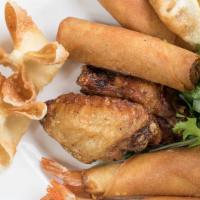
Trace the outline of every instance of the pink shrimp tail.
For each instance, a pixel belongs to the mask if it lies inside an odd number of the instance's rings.
[[[46,158],[42,158],[41,163],[41,167],[46,171],[52,175],[62,180],[64,183],[66,185],[74,187],[79,190],[82,190],[83,185],[82,181],[82,177],[80,172],[78,171],[71,171],[69,170],[65,167],[61,165],[55,161]]]
[[[52,186],[47,189],[48,192],[46,196],[41,199],[42,200],[92,200],[90,199],[80,198],[78,197],[65,186],[64,185],[59,183],[54,180],[50,182]]]
[[[52,181],[52,185],[53,187],[48,188],[48,195],[41,200],[68,200],[75,200],[73,199],[80,200],[90,200],[90,196],[86,191],[85,193],[85,188],[82,179],[82,175],[80,171],[71,171],[66,168],[55,161],[46,158],[42,158],[41,163],[41,167],[46,171],[52,175],[62,180],[64,184],[60,184],[55,181]],[[83,198],[76,198],[76,195],[80,196]],[[52,197],[56,196],[56,198]],[[65,198],[63,197],[66,196]]]
[[[69,171],[70,174],[70,171],[68,169],[57,162],[50,159],[44,158],[42,158],[41,162],[41,166],[44,170],[48,172],[52,175],[58,178],[63,179],[64,179],[64,178]]]

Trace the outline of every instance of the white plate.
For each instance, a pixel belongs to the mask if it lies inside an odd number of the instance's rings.
[[[5,172],[0,175],[0,200],[39,200],[46,192],[46,190],[49,180],[40,168],[39,163],[42,156],[46,156],[57,160],[73,167],[89,167],[84,165],[74,159],[62,149],[60,145],[58,144],[45,133],[38,122],[34,122],[27,133],[23,138],[18,148],[18,150],[12,165]],[[101,22],[109,23],[111,24],[116,23],[112,18],[99,4],[96,0],[16,0],[16,2],[28,12],[37,24],[50,40],[54,40],[59,22],[66,17],[73,16]],[[76,79],[80,72],[80,64],[76,63],[68,62],[66,64],[51,84],[50,84],[43,90],[39,96],[39,99],[45,101],[49,99],[54,98],[61,94],[69,92],[78,92],[79,88],[75,83]],[[2,47],[9,51],[11,50],[11,40],[5,25],[4,16],[4,7],[6,0],[0,0],[0,47]]]

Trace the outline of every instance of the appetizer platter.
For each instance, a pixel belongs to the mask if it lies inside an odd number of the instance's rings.
[[[1,66],[0,81],[0,188],[0,199],[12,200],[10,199],[73,200],[111,199],[178,200],[195,200],[200,199],[200,35],[200,2],[196,0],[168,0],[103,0],[83,1],[79,0],[39,1],[19,1],[2,1],[2,27],[8,30],[10,39],[4,29],[0,42],[0,62]]]

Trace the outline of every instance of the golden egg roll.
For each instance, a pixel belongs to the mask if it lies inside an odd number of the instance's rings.
[[[124,27],[133,30],[163,39],[167,40],[169,42],[174,43],[176,39],[176,35],[169,30],[161,21],[147,0],[98,0],[103,7]]]
[[[172,31],[165,26],[165,25],[160,19],[148,1],[149,0],[99,0],[100,3],[123,27],[149,35],[160,38],[178,46],[191,50],[195,50],[196,49],[175,34],[177,33],[173,31]]]
[[[76,192],[72,192],[69,187],[64,184],[58,183],[57,181],[53,180],[52,180],[50,185],[47,190],[47,194],[40,200],[61,200],[67,199],[74,200],[90,200],[95,199],[89,196],[80,196],[82,195]],[[199,200],[199,198],[191,197],[174,197],[164,196],[160,196],[158,197],[128,197],[108,198],[104,198],[102,199],[109,200]]]
[[[70,17],[63,20],[59,27],[57,39],[70,53],[70,59],[95,66],[116,71],[141,78],[173,88],[181,91],[193,89],[199,78],[200,64],[199,56],[196,54],[168,43],[157,38],[133,31],[128,30],[120,27],[116,27],[97,23],[93,23],[85,20]]]
[[[159,196],[161,197],[147,197],[140,199],[143,200],[199,200],[199,198],[189,197],[174,197],[164,196],[166,197],[162,196],[163,197]],[[136,198],[135,200],[137,200]]]
[[[71,171],[54,161],[46,159],[42,159],[42,168],[64,181],[64,184],[70,187],[75,186],[81,189],[86,193],[97,197],[108,198],[112,199],[114,197],[119,198],[139,196],[160,196],[183,197],[200,197],[200,148],[190,148],[172,150],[168,150],[157,152],[137,155],[121,163],[112,163],[93,167],[89,169],[78,171]]]

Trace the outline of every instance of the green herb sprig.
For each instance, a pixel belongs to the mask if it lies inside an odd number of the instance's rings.
[[[162,150],[177,148],[184,147],[191,147],[200,146],[200,81],[192,91],[188,91],[180,93],[179,96],[186,104],[188,108],[189,112],[189,117],[185,116],[181,114],[177,113],[177,118],[180,118],[180,121],[176,123],[175,127],[173,128],[173,132],[182,136],[182,141],[165,145],[162,145],[156,148],[152,149],[147,149],[146,152],[154,152]],[[125,159],[126,159],[136,154],[132,153],[134,152],[129,152],[125,155]],[[196,53],[200,55],[200,45],[197,46],[197,51]]]
[[[181,99],[185,102],[188,107],[190,115],[191,116],[187,118],[187,117],[183,115],[177,114],[177,118],[183,119],[183,121],[177,122],[174,128],[173,127],[173,132],[182,136],[182,141],[162,146],[159,147],[149,151],[152,151],[150,152],[158,151],[166,149],[169,149],[183,147],[192,147],[199,146],[200,144],[200,83],[199,83],[194,90],[180,93],[179,95]]]

